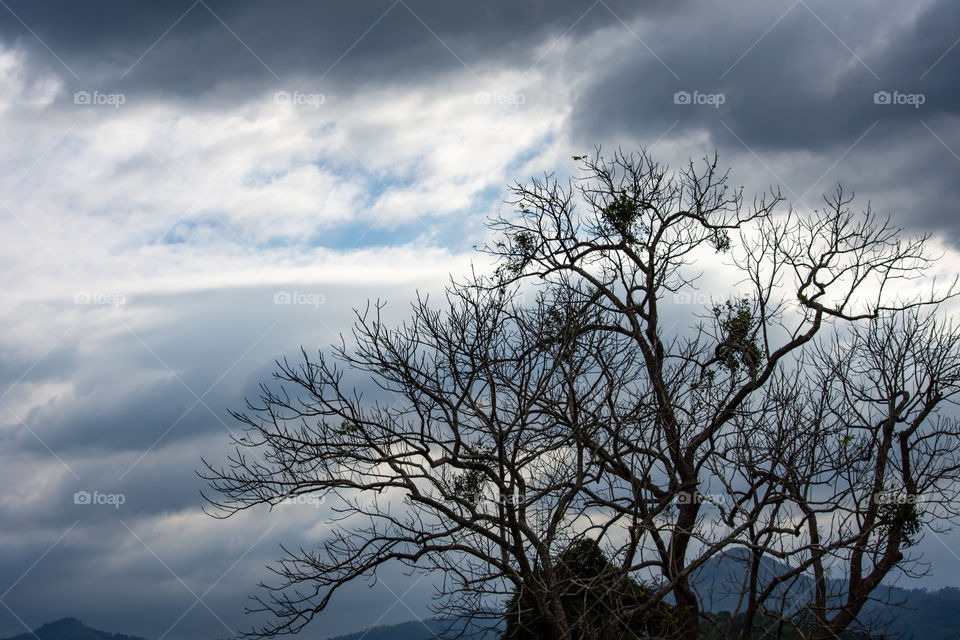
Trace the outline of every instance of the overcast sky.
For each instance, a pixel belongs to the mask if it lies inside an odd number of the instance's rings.
[[[673,167],[715,151],[749,193],[778,185],[795,209],[810,210],[837,181],[912,233],[933,233],[947,265],[959,265],[960,125],[960,5],[952,1],[764,0],[725,2],[364,0],[351,2],[219,0],[140,1],[0,0],[0,482],[0,636],[7,637],[69,614],[97,627],[159,640],[213,640],[250,626],[241,609],[282,542],[310,544],[324,536],[325,505],[292,505],[218,522],[201,513],[199,458],[222,459],[233,424],[227,413],[271,374],[273,360],[300,348],[322,349],[350,326],[351,309],[379,296],[400,319],[415,291],[439,291],[449,273],[464,273],[485,237],[484,220],[504,209],[506,184],[548,171],[568,174],[572,155],[603,147],[646,148]],[[430,583],[387,572],[379,584],[347,590],[325,618],[306,632],[312,639],[425,614]],[[928,538],[922,545],[935,570],[924,586],[958,584],[957,538]],[[75,504],[76,492],[86,492],[122,504]]]

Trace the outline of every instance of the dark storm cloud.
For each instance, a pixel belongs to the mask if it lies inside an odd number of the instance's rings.
[[[731,11],[728,5],[705,5],[696,19],[672,15],[646,34],[645,44],[631,43],[629,53],[620,52],[596,66],[602,71],[577,99],[572,116],[572,133],[584,146],[626,138],[649,144],[665,135],[667,139],[704,131],[726,162],[761,159],[759,187],[779,183],[795,205],[819,206],[818,192],[840,180],[886,209],[899,209],[897,221],[915,231],[942,231],[954,239],[960,238],[960,224],[956,206],[959,139],[952,124],[960,113],[960,87],[955,80],[960,51],[960,4],[940,0],[921,9],[893,3],[838,6],[822,2],[752,3],[752,11]],[[807,157],[807,166],[768,171],[776,156],[801,163]]]
[[[677,130],[705,126],[722,136],[724,121],[747,144],[757,149],[818,150],[846,139],[879,119],[897,126],[913,126],[920,117],[931,118],[960,112],[960,89],[954,80],[958,51],[954,50],[938,62],[960,37],[960,6],[943,0],[929,7],[914,24],[898,24],[910,11],[905,7],[893,5],[879,15],[875,7],[863,7],[849,15],[823,3],[770,3],[752,15],[730,12],[715,4],[703,10],[713,15],[694,20],[671,17],[668,27],[655,30],[646,44],[668,65],[669,69],[637,42],[628,56],[618,52],[618,63],[611,64],[582,95],[575,108],[576,129],[583,135],[602,136],[641,129],[657,136],[678,120]],[[919,107],[875,104],[876,91],[923,93],[925,102]],[[674,93],[681,91],[723,95],[723,102],[716,108],[708,104],[675,104]],[[875,44],[880,38],[889,38],[881,49]]]
[[[581,0],[519,2],[451,2],[444,0],[341,2],[222,0],[137,3],[115,0],[87,4],[68,0],[39,3],[28,0],[12,0],[7,4],[19,20],[10,15],[0,22],[0,39],[30,47],[32,61],[66,76],[80,87],[99,82],[101,88],[164,92],[173,95],[199,95],[221,87],[269,85],[325,75],[327,80],[346,87],[381,81],[401,82],[448,71],[463,72],[465,66],[479,74],[489,64],[529,65],[535,61],[529,50],[573,27],[580,33],[633,18],[641,8],[627,0],[605,0],[603,6]],[[669,2],[646,3],[642,11],[652,16],[675,9]],[[81,79],[71,79],[66,67]]]

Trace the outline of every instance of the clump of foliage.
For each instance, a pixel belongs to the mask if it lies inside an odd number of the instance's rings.
[[[915,500],[909,499],[883,501],[880,505],[878,515],[881,525],[880,530],[886,535],[891,537],[900,536],[901,546],[905,548],[913,546],[919,541],[919,536],[923,527],[920,511]]]
[[[336,433],[343,436],[359,432],[360,428],[357,424],[347,421],[342,421],[340,425],[336,430]]]
[[[496,269],[495,275],[502,280],[520,275],[532,259],[536,250],[533,233],[521,231],[514,236],[510,245],[502,241],[497,241],[497,246],[508,256],[505,263]]]
[[[462,502],[473,507],[477,507],[483,499],[490,471],[490,456],[495,452],[495,446],[476,442],[464,447],[460,455],[465,465],[473,465],[459,473],[453,475],[448,489],[449,495],[453,500]]]
[[[718,229],[714,231],[713,237],[709,239],[709,244],[714,248],[717,253],[724,253],[730,250],[732,245],[729,233],[723,229]]]
[[[603,222],[604,229],[606,233],[619,235],[626,242],[634,244],[638,241],[634,228],[641,209],[634,196],[629,195],[624,188],[619,193],[613,196],[608,204],[600,210],[600,215]]]
[[[476,469],[472,469],[463,472],[452,479],[451,492],[453,496],[475,506],[482,500],[485,483],[484,473],[480,470]]]
[[[758,322],[754,316],[750,300],[743,298],[727,301],[721,305],[714,305],[712,312],[720,328],[722,340],[715,350],[715,359],[732,372],[736,372],[742,366],[746,366],[753,376],[762,360],[762,353],[757,341]]]
[[[659,602],[644,611],[640,608],[651,599],[652,590],[623,575],[610,561],[594,539],[580,539],[554,558],[553,566],[564,614],[572,630],[569,640],[584,640],[662,636],[671,629],[674,607],[664,602]],[[505,640],[532,640],[550,636],[548,624],[524,591],[520,588],[506,604],[506,627],[501,637]],[[542,567],[537,573],[543,577]]]

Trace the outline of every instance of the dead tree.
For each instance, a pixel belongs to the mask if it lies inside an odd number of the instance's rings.
[[[948,493],[940,493],[937,512],[902,509],[884,496],[914,497],[949,491],[957,467],[941,455],[958,446],[954,425],[934,413],[954,392],[954,330],[922,319],[954,290],[909,291],[932,263],[923,239],[901,239],[899,230],[871,212],[851,212],[851,198],[838,189],[821,212],[781,211],[779,192],[748,204],[713,159],[672,173],[645,154],[602,156],[578,157],[584,174],[564,187],[550,176],[513,188],[517,215],[491,222],[499,239],[485,249],[500,262],[495,274],[452,285],[438,309],[418,299],[406,324],[391,329],[381,320],[379,303],[358,314],[354,332],[331,353],[278,363],[277,384],[236,416],[248,429],[225,466],[208,465],[205,475],[219,495],[210,498],[221,516],[308,492],[333,497],[341,517],[333,534],[317,549],[290,550],[275,570],[280,579],[257,601],[276,621],[252,633],[260,637],[298,631],[329,604],[339,588],[392,562],[437,574],[443,612],[503,619],[511,597],[544,638],[600,637],[610,629],[640,628],[655,617],[660,634],[693,640],[713,618],[695,575],[723,552],[747,552],[740,609],[753,628],[772,620],[820,638],[856,627],[881,578],[905,565],[902,550],[949,507]],[[597,585],[569,584],[592,574],[556,564],[588,539],[605,558]],[[709,303],[688,304],[708,260],[716,288]],[[570,605],[570,597],[599,592],[621,584],[625,591],[589,601],[605,615]],[[790,584],[809,577],[816,586],[797,608],[786,602]],[[841,594],[825,574],[843,562],[851,577]],[[789,567],[774,585],[760,571],[770,559]],[[379,401],[357,390],[358,373],[382,392]],[[898,350],[890,347],[919,332],[931,337]],[[910,367],[937,382],[920,382]]]
[[[584,445],[599,460],[612,490],[590,498],[629,517],[629,539],[619,550],[626,569],[654,574],[677,605],[681,636],[693,639],[710,618],[690,576],[719,552],[738,547],[756,550],[756,563],[795,532],[783,524],[786,514],[802,508],[802,500],[790,494],[779,471],[790,464],[804,486],[816,481],[823,490],[834,480],[815,471],[821,460],[805,461],[794,448],[828,426],[806,433],[811,418],[785,427],[778,419],[795,409],[791,383],[821,363],[811,356],[820,338],[867,327],[892,314],[932,308],[953,295],[953,287],[914,294],[907,288],[926,276],[932,261],[925,248],[926,238],[902,239],[899,230],[870,210],[857,214],[848,208],[853,199],[838,188],[822,210],[804,214],[777,209],[783,198],[776,192],[745,205],[741,189],[730,187],[727,173],[718,171],[716,158],[672,173],[643,153],[602,158],[599,154],[579,157],[584,173],[566,186],[549,176],[513,187],[518,216],[494,221],[501,238],[486,250],[501,262],[500,283],[528,282],[567,289],[569,295],[605,311],[604,324],[584,327],[583,331],[617,336],[638,352],[641,368],[622,372],[637,392],[633,401],[610,412],[616,417]],[[851,625],[862,602],[878,584],[873,573],[861,579],[856,574],[844,609],[826,621],[822,611],[813,615],[815,626],[835,633]],[[713,260],[713,272],[727,272],[710,303],[679,307],[676,302],[689,302],[703,271],[699,260]],[[869,557],[877,534],[860,532],[854,558]],[[778,590],[758,594],[755,583],[747,609],[757,612]],[[886,517],[867,507],[869,531]],[[891,550],[881,564],[898,564],[899,553]],[[835,475],[846,472],[838,462],[830,466]],[[850,541],[839,522],[836,537]],[[882,524],[888,536],[901,529]],[[699,308],[704,311],[698,322],[690,320]],[[836,402],[839,389],[822,402]],[[838,511],[839,496],[830,504]]]

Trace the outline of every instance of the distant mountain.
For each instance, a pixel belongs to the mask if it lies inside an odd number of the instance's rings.
[[[327,640],[389,640],[435,640],[447,637],[457,637],[459,631],[463,630],[463,622],[459,621],[452,627],[453,632],[448,635],[442,635],[450,626],[450,621],[438,618],[430,618],[420,621],[412,621],[395,625],[373,627],[364,631],[335,637]],[[464,637],[473,640],[495,640],[499,639],[499,633],[491,630],[479,634],[481,627],[477,624],[471,624]]]
[[[362,638],[366,640],[431,640],[444,629],[439,620],[431,618],[423,621],[412,621],[399,624],[373,627],[365,631],[335,637],[327,640],[358,640]]]
[[[13,637],[6,640],[143,640],[142,638],[121,634],[116,634],[93,629],[84,625],[79,619],[68,617],[38,627],[31,633],[24,633]]]
[[[702,599],[705,609],[715,612],[739,610],[743,608],[739,595],[745,586],[747,574],[749,555],[745,549],[734,549],[712,557],[693,574],[693,581]],[[802,576],[790,584],[784,584],[774,595],[775,600],[785,596],[788,602],[802,602],[808,599],[813,590],[813,579]],[[769,580],[786,572],[789,567],[770,558],[764,558],[761,562],[760,577],[764,580]]]
[[[861,615],[862,619],[875,622],[875,627],[893,635],[902,633],[904,638],[918,640],[954,640],[960,636],[960,589],[947,587],[938,591],[882,586],[873,594],[878,598],[897,606],[889,606],[874,602],[867,603]],[[700,592],[707,600],[707,608],[713,612],[732,611],[738,608],[738,593],[746,574],[745,551],[736,550],[711,558],[695,575],[694,581]],[[799,605],[809,600],[814,587],[812,578],[805,575],[778,591],[777,596]],[[788,566],[770,559],[764,559],[760,576],[769,579],[786,571]],[[843,580],[830,580],[830,592],[842,592]]]
[[[891,634],[903,634],[903,638],[917,640],[954,640],[960,636],[960,589],[950,587],[935,591],[920,589],[903,589],[890,587],[886,594],[892,602],[903,603],[900,607],[884,608],[874,605],[871,613],[881,617],[883,630]],[[395,625],[374,627],[361,632],[338,636],[329,640],[438,640],[450,622],[439,618],[429,618],[422,621],[413,621]],[[90,628],[75,618],[64,618],[39,627],[32,633],[24,633],[5,640],[144,640],[136,636],[111,633]],[[724,585],[732,585],[743,573],[743,566],[737,557],[719,557],[704,567],[698,575],[701,588],[711,585],[714,594],[713,611],[733,610],[737,599],[730,593],[724,593]],[[790,596],[800,597],[809,584],[800,580],[794,587]],[[497,631],[488,631],[481,635],[466,636],[480,640],[498,640]],[[773,562],[769,568],[774,575],[785,567]],[[472,626],[470,631],[476,631],[480,627]]]
[[[913,637],[917,640],[954,640],[960,636],[960,589],[949,587],[934,591],[915,589],[908,590],[896,589],[894,595],[904,602],[904,606],[893,609],[891,613],[895,617],[890,628],[906,634],[905,638]]]

